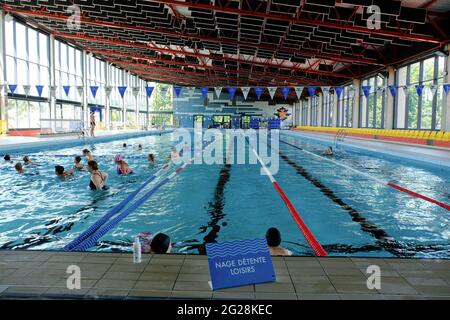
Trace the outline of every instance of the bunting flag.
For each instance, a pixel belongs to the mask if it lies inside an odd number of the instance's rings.
[[[310,96],[313,97],[315,94],[317,87],[315,86],[308,86],[307,88]]]
[[[337,86],[339,87],[335,87],[335,89],[338,99],[339,99],[343,91],[344,87],[342,86]]]
[[[243,94],[244,98],[244,100],[246,100],[248,96],[249,90],[250,92],[250,87],[241,87],[241,90]]]
[[[290,88],[288,87],[283,87],[282,89],[282,93],[285,100],[287,100],[289,94]]]
[[[368,98],[369,94],[370,94],[371,86],[362,86],[361,88],[366,98]]]
[[[23,88],[26,96],[29,96],[31,88],[31,86],[29,85],[23,85]]]
[[[70,90],[70,86],[63,86],[63,89],[67,97],[69,94]]]
[[[381,92],[384,93],[386,89],[385,87],[378,87],[377,90],[377,92]]]
[[[188,87],[187,90],[188,90],[188,94],[189,98],[192,98],[195,92],[195,89],[197,88],[193,87]]]
[[[256,95],[258,99],[259,100],[262,94],[263,90],[261,87],[256,87],[255,90]]]
[[[271,99],[273,100],[275,94],[277,90],[277,87],[269,87],[266,89],[268,89]]]
[[[208,94],[208,87],[201,87],[201,92],[204,99],[206,99]]]
[[[84,87],[82,86],[77,86],[77,90],[80,97],[83,96],[84,92]]]
[[[389,89],[392,96],[395,97],[396,95],[396,93],[397,89],[395,85],[389,85]]]
[[[106,97],[107,97],[109,98],[111,93],[112,93],[113,88],[110,86],[105,86],[104,90],[105,90]]]
[[[162,96],[162,97],[166,97],[168,90],[168,88],[166,87],[160,87],[160,92]]]
[[[14,95],[15,92],[17,88],[17,85],[13,84],[12,84],[8,85],[8,86],[12,95]]]
[[[294,89],[299,100],[301,97],[302,93],[304,89],[304,87],[294,87]]]
[[[91,92],[95,100],[97,92],[99,87],[97,86],[90,86]]]
[[[416,91],[418,95],[418,96],[422,96],[424,85],[415,85]]]
[[[154,87],[152,86],[146,86],[145,89],[146,89],[147,97],[150,98],[154,89]]]
[[[173,87],[174,91],[174,92],[176,96],[176,97],[180,97],[179,96],[181,92],[182,88],[181,86],[175,86]]]
[[[133,87],[132,92],[135,98],[137,98],[137,95],[138,97],[140,91],[140,87]]]
[[[123,100],[126,91],[127,89],[127,87],[125,86],[118,86],[118,89],[120,94]]]
[[[218,98],[219,100],[220,96],[222,90],[222,87],[214,87],[214,90],[217,98]]]
[[[37,85],[35,86],[39,96],[40,98],[42,95],[44,86],[42,85]]]
[[[54,97],[56,96],[56,92],[58,88],[57,86],[49,86],[50,97]],[[42,94],[42,90],[41,88],[41,92]],[[43,86],[42,87],[43,89]]]
[[[324,93],[324,94],[329,92],[330,91],[330,87],[328,86],[324,87],[321,87],[322,93]]]
[[[444,91],[446,95],[447,97],[450,90],[450,84],[444,84],[443,87]]]
[[[430,84],[429,89],[431,93],[433,99],[438,89],[438,86],[436,85],[431,85]]]
[[[404,94],[407,95],[409,94],[409,86],[405,85],[403,86],[402,87],[403,91],[404,89]]]
[[[230,100],[233,100],[236,92],[236,87],[228,87],[228,89],[230,96]]]

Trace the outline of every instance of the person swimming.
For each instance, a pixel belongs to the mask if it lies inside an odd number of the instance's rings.
[[[276,228],[272,227],[267,230],[266,235],[266,240],[269,247],[270,254],[273,256],[291,256],[292,252],[280,246],[281,242],[281,236],[280,231]]]
[[[123,143],[123,148],[126,148],[127,146],[127,144],[125,143]]]
[[[163,254],[170,253],[172,248],[172,246],[171,241],[169,236],[163,233],[158,233],[157,235],[153,237],[150,244],[151,252],[155,254]]]
[[[74,159],[74,167],[72,168],[76,169],[81,170],[85,167],[81,164],[81,160],[82,160],[80,156],[76,156]]]
[[[94,157],[89,149],[85,149],[82,151],[83,155],[84,156],[85,156],[88,161],[95,161]]]
[[[11,156],[8,154],[7,153],[4,157],[4,160],[7,162],[11,162]]]
[[[108,174],[99,170],[97,162],[93,160],[92,160],[88,162],[88,170],[91,174],[91,177],[89,186],[91,190],[107,190],[108,188],[106,184],[108,178]]]
[[[179,158],[179,154],[176,149],[175,147],[173,148],[172,148],[170,156],[171,161],[173,161],[178,158]]]
[[[333,154],[333,149],[330,145],[325,151],[325,155],[332,156]]]
[[[68,176],[73,175],[73,171],[71,170],[65,171],[65,168],[62,166],[57,165],[56,167],[55,165],[55,172],[58,177],[62,180],[63,180]]]
[[[132,174],[133,172],[133,170],[129,168],[129,165],[125,162],[120,154],[117,154],[114,159],[116,164],[117,164],[117,173],[120,175],[125,175]]]
[[[155,159],[154,154],[150,153],[149,153],[147,157],[147,161],[148,160],[150,164],[154,165],[155,163]]]
[[[23,168],[22,163],[19,162],[15,164],[15,170],[18,172],[16,173],[22,174],[26,173],[25,172]]]
[[[138,145],[138,149],[140,152],[143,148],[141,144]]]
[[[31,160],[30,160],[29,156],[24,156],[23,159],[24,165],[28,165],[31,164]]]

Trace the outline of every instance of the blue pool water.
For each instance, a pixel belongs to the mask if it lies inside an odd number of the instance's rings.
[[[31,175],[17,176],[12,164],[0,164],[0,249],[60,250],[134,190],[165,163],[173,144],[171,133],[160,136],[151,136],[50,150],[32,150],[30,155],[36,164],[25,168]],[[289,132],[282,132],[280,146],[279,170],[275,177],[317,239],[329,254],[335,256],[417,257],[450,258],[450,225],[448,210],[377,183],[361,175],[301,151],[303,149],[321,155],[328,144]],[[133,238],[141,231],[162,232],[170,235],[174,243],[174,252],[198,254],[204,252],[204,245],[209,242],[263,237],[269,227],[277,227],[282,233],[283,245],[298,255],[313,255],[311,251],[280,197],[266,176],[260,175],[260,164],[203,165],[189,166],[163,187],[152,197],[98,241],[92,251],[130,251]],[[385,181],[394,181],[400,185],[445,203],[450,203],[450,168],[395,157],[344,146],[337,149],[334,160]],[[109,173],[109,191],[91,192],[87,187],[90,179],[88,172],[76,172],[75,177],[61,182],[54,175],[54,165],[60,164],[68,168],[72,167],[72,155],[79,154],[84,147],[92,149],[102,169]],[[121,153],[136,173],[122,178],[116,174],[113,160],[115,153]],[[146,154],[151,151],[156,155],[157,163],[153,168],[146,162]],[[143,151],[136,150],[139,143],[145,147]],[[130,145],[125,150],[122,146],[123,141]],[[147,190],[159,181],[153,181]],[[167,173],[174,171],[175,165]]]

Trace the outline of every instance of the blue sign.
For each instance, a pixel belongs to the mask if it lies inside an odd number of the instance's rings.
[[[254,240],[249,240],[229,241],[221,243],[210,243],[206,245],[209,266],[213,290],[259,283],[272,282],[276,280],[275,272],[273,266],[267,243],[265,239],[256,239]]]

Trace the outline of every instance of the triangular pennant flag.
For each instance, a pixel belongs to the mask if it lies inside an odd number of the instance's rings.
[[[416,91],[419,96],[422,96],[424,85],[415,85]]]
[[[9,84],[8,86],[12,95],[14,95],[15,92],[17,88],[17,85],[13,84]]]
[[[450,90],[450,84],[444,84],[443,87],[444,91],[446,94],[447,96]]]
[[[395,97],[396,95],[396,93],[397,89],[395,85],[389,85],[389,89],[392,96]]]
[[[220,98],[221,90],[222,92],[222,87],[214,87],[214,90],[217,98]]]
[[[233,100],[236,92],[236,87],[228,87],[228,89],[230,96],[230,100]]]
[[[119,86],[118,89],[120,94],[123,100],[126,91],[127,89],[127,87],[125,86]]]
[[[340,86],[336,87],[335,86],[336,93],[338,98],[340,98],[341,95],[343,91],[344,87]]]
[[[90,86],[91,92],[94,98],[96,98],[96,95],[99,87],[97,86]]]
[[[263,90],[261,87],[256,87],[255,90],[256,95],[258,99],[259,100],[262,94]]]
[[[208,94],[208,87],[201,87],[201,92],[204,99],[206,99]]]
[[[271,99],[273,100],[275,94],[277,90],[277,87],[269,87],[266,89],[268,89]]]
[[[316,86],[308,86],[307,88],[310,96],[312,96],[310,97],[314,96],[317,88]]]
[[[166,87],[160,87],[160,92],[163,97],[165,97],[168,91],[168,88]]]
[[[296,86],[298,87],[294,87],[294,89],[296,93],[298,99],[300,99],[303,91],[304,89],[304,87],[300,87]]]
[[[55,97],[56,96],[56,92],[58,88],[57,86],[49,86],[49,90],[50,94],[51,97]],[[42,85],[41,93],[42,95],[42,91],[43,87]],[[39,89],[38,90],[39,92]]]
[[[175,86],[173,87],[176,97],[179,97],[180,93],[181,93],[182,87],[180,86]]]
[[[63,86],[64,91],[67,97],[69,94],[70,90],[70,86]]]
[[[26,96],[29,96],[31,88],[31,86],[29,85],[23,85],[23,88]]]
[[[193,87],[187,87],[188,93],[189,98],[192,98],[195,92],[195,89],[197,88]]]
[[[241,90],[243,94],[244,98],[244,100],[246,100],[248,96],[249,90],[250,92],[250,87],[241,87]]]
[[[104,90],[105,90],[106,97],[110,97],[110,95],[112,92],[113,88],[110,86],[105,86]]]
[[[403,91],[404,90],[405,95],[408,95],[409,93],[409,86],[405,85],[403,86],[402,87]]]
[[[368,98],[369,94],[370,94],[371,86],[362,86],[361,88],[366,98]]]
[[[146,86],[145,89],[146,89],[147,97],[150,98],[154,89],[154,87],[152,86]]]
[[[324,94],[329,92],[330,91],[330,87],[328,86],[324,87],[321,87],[322,93],[324,93]]]
[[[42,95],[44,86],[42,85],[37,85],[35,86],[39,96],[40,98]]]
[[[436,85],[430,85],[429,88],[432,95],[432,97],[433,99],[438,89],[438,86]]]
[[[84,87],[82,86],[77,86],[77,89],[79,96],[83,96],[84,92]]]
[[[133,87],[132,91],[135,98],[137,98],[137,95],[138,97],[140,91],[140,87]]]
[[[282,87],[282,91],[284,99],[286,100],[288,97],[290,89],[289,87]]]

